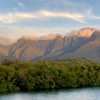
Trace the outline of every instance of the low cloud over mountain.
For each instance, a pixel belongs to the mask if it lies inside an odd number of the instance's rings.
[[[95,31],[100,31],[99,29],[91,28],[84,28],[82,29],[78,30],[80,31],[74,30],[73,30],[69,33],[66,34],[67,37],[76,35],[76,36],[89,38]]]

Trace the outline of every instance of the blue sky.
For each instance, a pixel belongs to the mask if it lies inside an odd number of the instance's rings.
[[[66,34],[66,33],[71,31],[72,30],[78,30],[82,28],[87,27],[100,28],[100,12],[99,8],[100,4],[100,0],[0,0],[0,36],[9,37],[7,38],[16,39],[24,35],[32,35],[36,36],[45,35],[51,33],[57,33]]]

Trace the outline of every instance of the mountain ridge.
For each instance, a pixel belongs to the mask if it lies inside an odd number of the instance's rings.
[[[1,58],[3,58],[7,57],[19,59],[22,61],[37,61],[41,59],[51,60],[52,59],[57,59],[76,58],[80,58],[85,57],[99,61],[100,61],[100,33],[99,31],[95,31],[89,38],[76,36],[77,35],[73,36],[65,37],[57,36],[56,38],[47,40],[43,40],[33,41],[29,39],[29,40],[22,38],[17,41],[18,42],[11,45],[0,45],[0,50]],[[2,59],[0,60],[1,61]]]
[[[51,33],[47,35],[37,36],[33,36],[25,35],[16,40],[14,40],[0,36],[0,44],[7,45],[11,45],[15,43],[21,39],[23,39],[27,41],[28,40],[34,41],[43,40],[49,40],[54,39],[58,36],[60,36],[64,38],[64,37],[68,37],[72,36],[70,37],[77,35],[75,36],[89,38],[94,32],[95,31],[100,31],[99,29],[91,28],[84,28],[82,29],[78,30],[80,31],[74,30],[73,30],[70,32],[64,35],[60,34],[55,34]]]

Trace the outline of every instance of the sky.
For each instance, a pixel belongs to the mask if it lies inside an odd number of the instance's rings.
[[[88,27],[100,29],[100,9],[99,11],[100,5],[100,0],[0,0],[0,36],[1,36],[13,39],[17,39],[24,35],[28,35],[37,36],[46,35],[51,33],[60,34],[64,34],[68,33],[73,30],[81,30],[79,29]]]

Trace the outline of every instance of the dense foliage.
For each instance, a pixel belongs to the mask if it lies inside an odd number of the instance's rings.
[[[95,62],[97,62],[92,59],[89,59],[84,57],[82,58],[72,59],[66,58],[68,59],[57,59],[49,60],[51,63],[51,61],[55,61],[60,63],[65,62],[67,62],[70,61],[68,62],[77,61],[81,63],[89,62],[87,63]]]
[[[78,60],[72,61],[65,61],[58,63],[60,62],[54,61],[48,61],[42,60],[38,62],[21,62],[18,60],[13,61],[6,59],[5,59],[1,62],[0,67],[0,92],[16,91],[25,90],[45,89],[50,88],[61,88],[74,87],[91,86],[95,86],[100,85],[100,64],[97,62],[92,62],[90,63],[86,62],[82,63],[77,61]]]

